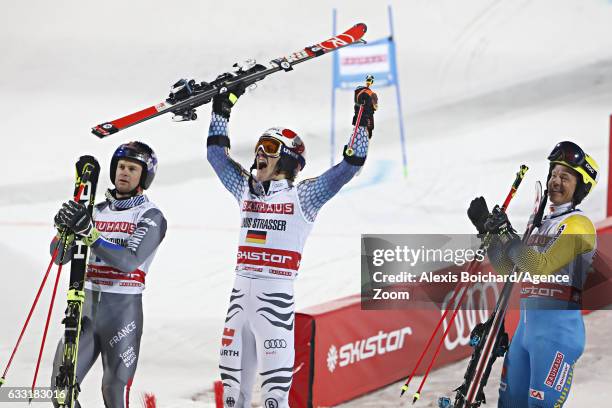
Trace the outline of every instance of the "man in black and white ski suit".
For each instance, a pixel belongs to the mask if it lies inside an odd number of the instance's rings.
[[[111,180],[116,188],[107,192],[105,201],[95,206],[93,221],[83,205],[72,201],[65,203],[54,219],[58,228],[67,228],[76,234],[83,236],[83,241],[91,250],[86,275],[82,325],[78,350],[77,381],[81,382],[100,354],[103,366],[102,392],[105,408],[129,408],[129,393],[136,369],[143,326],[142,293],[145,287],[145,279],[157,249],[165,236],[167,223],[161,211],[143,194],[143,190],[149,187],[154,178],[157,166],[157,158],[150,147],[139,141],[121,145],[115,152],[111,162]],[[58,344],[51,381],[53,386],[62,360],[63,338]],[[61,262],[66,262],[71,258],[68,252]],[[57,236],[52,243],[52,251],[57,244]]]
[[[305,242],[321,207],[355,176],[365,161],[369,142],[367,127],[372,114],[362,116],[353,145],[353,154],[345,148],[344,160],[318,177],[294,183],[295,176],[305,167],[305,145],[295,132],[285,128],[272,128],[264,132],[255,146],[255,159],[251,171],[256,170],[253,175],[228,156],[230,144],[227,130],[231,107],[244,91],[243,87],[215,97],[207,144],[208,159],[223,184],[235,198],[240,206],[241,220],[235,282],[231,295],[221,342],[220,369],[224,390],[224,405],[229,408],[250,407],[252,390],[256,372],[262,379],[262,401],[265,408],[288,407],[288,395],[292,380],[294,361],[294,300],[293,283],[297,276]],[[372,105],[371,95],[363,93],[357,102]]]

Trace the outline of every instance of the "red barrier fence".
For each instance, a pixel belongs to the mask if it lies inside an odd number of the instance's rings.
[[[606,217],[612,217],[612,164],[611,166],[612,160],[612,114],[609,119],[610,119],[609,132],[609,140],[608,173],[607,199],[607,206]]]
[[[295,408],[329,407],[349,400],[405,378],[414,366],[441,314],[440,310],[431,308],[404,310],[361,310],[360,294],[332,301],[306,309],[295,315],[295,338],[296,356],[294,377],[290,397],[290,407]],[[612,305],[612,217],[598,225],[598,252],[593,263],[594,272],[589,274],[583,297],[585,312]],[[468,346],[470,332],[476,323],[484,320],[489,312],[461,310],[434,366],[439,367],[463,359],[471,354],[472,348]],[[517,326],[519,293],[515,289],[506,318],[506,329],[511,335]],[[485,291],[489,306],[495,303],[495,290],[492,285]],[[423,374],[427,364],[422,364],[416,375]],[[433,347],[430,354],[424,358],[426,363],[433,352]]]

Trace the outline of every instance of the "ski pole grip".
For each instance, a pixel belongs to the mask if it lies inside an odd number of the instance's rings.
[[[510,202],[515,195],[517,190],[524,178],[526,173],[529,169],[527,165],[522,164],[519,170],[516,175],[516,177],[508,194],[502,206],[502,211],[506,211],[508,207]]]

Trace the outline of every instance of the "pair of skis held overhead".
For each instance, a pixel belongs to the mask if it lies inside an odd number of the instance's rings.
[[[226,92],[240,85],[247,88],[271,74],[281,71],[290,72],[295,65],[354,44],[365,43],[362,38],[368,29],[364,23],[359,23],[340,34],[312,46],[308,46],[294,53],[271,60],[268,66],[256,64],[254,60],[248,60],[241,64],[234,64],[235,72],[222,74],[210,83],[206,82],[198,83],[194,80],[182,79],[175,83],[168,98],[164,101],[129,115],[107,122],[98,125],[92,128],[92,133],[101,138],[107,137],[121,130],[167,113],[173,113],[175,121],[187,121],[197,119],[196,108],[210,102],[215,95]]]
[[[504,322],[507,308],[514,285],[513,280],[508,280],[504,285],[502,291],[490,316],[484,323],[477,324],[472,331],[470,337],[470,346],[474,347],[464,377],[464,382],[457,388],[454,403],[447,397],[440,397],[437,404],[441,408],[476,408],[487,402],[484,392],[493,364],[498,357],[502,357],[508,349],[508,336],[504,328]],[[469,283],[460,282],[452,293],[447,307],[442,314],[417,362],[401,390],[400,397],[407,391],[409,385],[417,370],[428,351],[442,324],[454,305],[449,322],[439,341],[435,351],[422,379],[417,391],[413,396],[413,404],[419,399],[424,385],[430,371],[439,353],[441,346],[449,331],[463,302],[468,291]],[[523,236],[523,243],[527,240],[536,227],[540,226],[546,205],[547,199],[546,192],[542,193],[542,184],[538,181],[536,185],[534,210],[528,222],[526,230]],[[506,211],[528,169],[526,165],[522,165],[502,206],[500,211]],[[479,250],[486,250],[490,241],[490,235],[486,234],[483,238]],[[467,268],[469,274],[474,271],[479,262],[475,259]],[[511,273],[514,274],[518,272],[515,266]]]
[[[197,119],[196,108],[211,101],[215,95],[227,92],[238,86],[249,87],[271,74],[282,70],[286,72],[293,70],[293,66],[350,45],[365,42],[362,38],[367,30],[366,24],[359,23],[342,33],[315,45],[306,47],[292,54],[271,60],[268,67],[249,60],[242,64],[234,66],[235,72],[220,75],[214,81],[197,83],[193,80],[180,80],[174,85],[168,98],[163,102],[118,119],[95,126],[92,131],[97,137],[104,138],[126,128],[170,112],[174,113],[174,119],[180,121]],[[56,381],[57,401],[61,407],[73,407],[78,397],[79,385],[76,375],[79,336],[81,329],[81,319],[85,293],[83,289],[87,259],[87,246],[76,240],[77,249],[72,254],[71,272],[65,319],[61,322],[65,325],[63,358]],[[76,184],[73,199],[87,206],[90,215],[92,215],[100,166],[93,156],[83,156],[76,162]],[[53,252],[50,262],[13,350],[0,380],[0,387],[5,383],[6,376],[33,314],[52,267],[58,257],[62,257],[74,238],[67,231],[61,231],[60,238],[62,245],[58,245]],[[31,389],[30,403],[35,395],[35,386],[62,267],[61,261],[58,268]],[[346,154],[351,150],[355,136],[354,132]],[[358,124],[363,110],[363,105],[359,109]]]

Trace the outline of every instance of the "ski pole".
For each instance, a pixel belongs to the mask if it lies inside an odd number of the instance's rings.
[[[469,289],[468,284],[464,284],[463,288],[464,288],[463,292],[459,300],[456,304],[452,315],[447,326],[440,339],[429,365],[426,370],[425,374],[422,379],[417,391],[413,396],[413,404],[420,398],[420,394],[427,378],[435,361],[436,360],[442,345],[444,341],[447,336],[449,331],[453,324],[458,312],[459,311],[467,293]],[[468,272],[472,273],[472,270],[468,268]]]
[[[51,255],[51,259],[47,268],[45,274],[37,292],[19,336],[17,341],[12,351],[8,362],[4,370],[2,377],[0,377],[0,388],[4,383],[7,375],[12,363],[14,357],[20,345],[22,339],[29,324],[31,318],[47,280],[51,269],[59,253],[60,244],[66,240],[65,233],[62,233],[58,244]],[[85,176],[79,185],[79,189],[74,197],[75,201],[79,200],[89,176],[88,174],[86,178]]]
[[[37,292],[19,336],[17,341],[12,351],[11,355],[7,364],[4,370],[2,377],[0,377],[0,386],[4,384],[6,376],[11,365],[13,359],[20,344],[24,334],[27,328],[32,315],[35,308],[38,302],[39,298],[47,280],[48,276],[56,257],[59,250],[59,243],[53,253],[45,274]]]
[[[352,156],[354,153],[353,145],[363,112],[365,104],[364,106],[363,102],[360,106],[356,120],[355,127],[348,146],[346,152],[347,156]],[[370,89],[369,88],[374,82],[374,75],[366,75],[366,88]]]
[[[420,397],[420,393],[430,370],[438,354],[441,345],[446,337],[466,294],[468,289],[468,284],[460,283],[454,290],[448,305],[452,305],[453,301],[464,286],[465,288],[460,300],[456,305],[448,325],[440,340],[436,351],[421,383],[417,392],[414,394],[413,403]],[[429,349],[435,336],[446,317],[452,306],[448,306],[440,318],[431,335],[415,366],[407,380],[401,389],[400,397],[408,390],[408,386]],[[519,186],[524,178],[529,167],[522,165],[519,170],[508,194],[502,206],[502,211],[506,211]],[[475,258],[468,267],[468,272],[471,272],[479,262]],[[484,250],[488,241],[486,235],[479,249]]]
[[[41,294],[49,275],[51,269],[59,253],[60,244],[65,240],[65,234],[62,234],[57,246],[53,252],[49,263],[42,281],[39,287],[34,300],[29,311],[25,322],[22,328],[17,341],[12,351],[11,355],[2,375],[0,378],[0,388],[4,383],[7,375],[12,363],[14,357],[20,345],[22,339],[29,324],[32,315],[36,307]],[[79,191],[75,197],[75,201],[79,199],[85,186],[86,181],[79,186]]]
[[[439,329],[447,315],[450,309],[451,308],[446,308],[444,312],[440,318],[429,339],[425,347],[413,369],[404,385],[402,386],[401,391],[400,398],[407,391],[410,383],[428,350]],[[460,283],[458,287],[453,291],[451,298],[447,304],[452,305],[454,301],[456,296],[460,292],[462,284],[464,283]]]
[[[60,261],[50,303],[47,317],[40,348],[32,384],[32,394],[34,391],[37,377],[44,348],[50,320],[52,314],[55,297],[57,292],[57,288],[63,265],[60,259]],[[91,175],[91,168],[85,167],[79,181],[79,186],[77,192],[74,197],[74,201],[79,201],[86,184],[88,182]],[[62,234],[62,238],[56,249],[59,248],[59,244],[63,243],[64,247],[62,253],[63,255],[68,249],[68,240],[64,237],[68,234],[66,229]],[[58,252],[54,251],[56,257]],[[51,261],[55,261],[54,257]]]
[[[357,117],[355,127],[348,146],[346,150],[346,154],[349,156],[353,156],[354,155],[354,151],[353,146],[355,137],[358,130],[361,118],[364,108],[364,104],[360,104],[360,106]]]
[[[54,302],[56,296],[57,288],[63,264],[62,266],[61,262],[58,268],[53,290],[46,321],[38,357],[33,380],[31,388],[33,396],[37,377],[43,352],[47,334],[48,332],[48,328],[53,309]],[[32,398],[30,397],[30,403]]]
[[[420,394],[425,382],[438,355],[442,344],[454,322],[454,320],[469,289],[467,284],[463,286],[463,290],[464,289],[461,297],[457,303],[454,310],[449,322],[437,346],[434,354],[426,370],[425,374],[422,379],[417,391],[413,396],[413,404],[420,398]]]
[[[408,386],[417,369],[429,348],[439,328],[442,324],[451,308],[454,300],[461,290],[464,289],[459,300],[455,305],[449,322],[439,342],[434,355],[419,386],[418,390],[413,397],[413,403],[420,397],[420,393],[431,368],[437,357],[440,347],[447,335],[449,330],[453,323],[468,290],[468,283],[462,282],[455,289],[446,309],[435,327],[429,340],[416,365],[402,389],[400,397],[408,390]],[[468,267],[468,273],[471,273],[475,267],[479,262],[473,260]],[[481,245],[481,251],[483,246]]]

